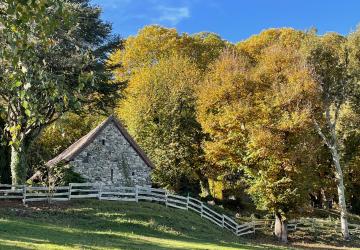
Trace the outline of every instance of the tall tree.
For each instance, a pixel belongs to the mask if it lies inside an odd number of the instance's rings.
[[[273,45],[264,50],[255,70],[253,77],[255,83],[261,86],[256,94],[255,101],[260,107],[257,111],[257,117],[248,125],[253,126],[249,140],[249,148],[247,154],[248,161],[244,171],[249,175],[249,193],[254,199],[258,207],[273,212],[275,216],[275,235],[283,242],[287,242],[287,223],[290,216],[299,212],[299,208],[308,203],[308,193],[314,182],[314,176],[307,171],[309,167],[316,169],[317,159],[320,144],[311,123],[311,111],[310,104],[316,100],[317,92],[314,82],[306,68],[301,54],[296,51],[296,47],[284,48],[278,45]]]
[[[155,176],[159,182],[174,189],[179,189],[179,183],[181,179],[191,179],[195,176],[202,177],[200,183],[206,188],[207,180],[203,173],[190,171],[200,165],[204,165],[199,135],[201,130],[195,118],[193,87],[211,62],[215,60],[221,52],[228,44],[217,35],[212,33],[202,33],[191,35],[185,33],[180,34],[174,29],[170,29],[159,26],[153,25],[144,27],[137,35],[129,37],[124,44],[124,48],[117,51],[111,56],[110,65],[120,64],[124,67],[114,70],[116,80],[128,80],[129,85],[124,94],[127,100],[119,103],[119,116],[129,128],[131,134],[135,136],[154,162],[158,164],[159,170]],[[167,89],[172,89],[173,84],[173,94],[166,96],[163,91]],[[192,79],[187,76],[180,76],[181,72],[195,78]],[[180,96],[189,103],[185,104],[180,100]],[[143,136],[146,127],[148,139]],[[181,152],[177,154],[175,150],[176,146]],[[155,144],[151,142],[157,142],[156,147],[160,150],[155,150]],[[156,121],[155,117],[161,116],[160,120]],[[159,108],[159,111],[153,110],[155,106]],[[150,92],[154,99],[149,99]],[[182,112],[177,106],[182,105]],[[152,100],[154,104],[146,103]],[[175,62],[180,63],[176,68]],[[156,83],[157,88],[151,87]],[[179,83],[184,80],[183,86]],[[151,115],[155,120],[150,120]],[[168,124],[174,124],[173,128]],[[178,143],[173,142],[177,138]],[[185,130],[182,134],[180,129]],[[189,167],[190,161],[193,166]],[[172,132],[174,137],[170,138]],[[189,154],[185,158],[184,154]],[[160,98],[163,93],[165,96]],[[184,69],[180,67],[189,67]],[[150,76],[152,71],[154,75]]]
[[[256,37],[250,38],[258,42],[256,46],[247,41],[237,46],[240,52],[229,51],[224,53],[217,62],[213,64],[203,83],[199,86],[198,99],[198,118],[205,132],[210,135],[210,140],[205,142],[205,149],[207,158],[222,168],[231,168],[235,171],[243,170],[248,187],[248,191],[258,208],[273,212],[276,218],[275,233],[281,241],[287,241],[287,223],[289,216],[306,202],[310,182],[304,180],[311,177],[308,173],[307,168],[316,164],[316,153],[319,142],[312,127],[310,103],[316,100],[317,92],[314,82],[305,65],[301,55],[298,51],[303,35],[296,31],[285,29],[265,32]]]
[[[1,6],[0,22],[3,27],[1,35],[1,56],[0,73],[1,79],[0,94],[5,103],[6,123],[5,131],[11,146],[11,171],[13,184],[23,184],[27,175],[26,152],[29,145],[45,126],[56,120],[66,111],[78,109],[81,103],[98,103],[99,97],[113,89],[118,85],[108,83],[112,73],[106,71],[104,66],[111,43],[109,39],[110,26],[99,21],[100,10],[96,8],[90,8],[87,1],[69,1],[37,0],[20,1],[6,0]],[[89,31],[97,31],[92,35]]]
[[[311,36],[306,46],[307,59],[315,80],[321,93],[319,106],[313,107],[321,110],[320,116],[315,116],[313,120],[318,133],[329,150],[331,154],[334,167],[334,173],[336,180],[340,211],[341,227],[343,236],[346,240],[350,238],[348,227],[347,210],[344,179],[344,161],[342,160],[343,138],[339,138],[340,133],[339,121],[341,118],[343,109],[352,103],[354,91],[359,78],[359,36],[359,30],[347,38],[334,33],[330,33],[320,37],[315,35]]]
[[[168,58],[160,59],[156,65],[144,67],[130,78],[129,85],[126,91],[126,98],[120,103],[118,113],[121,118],[126,124],[130,132],[149,155],[156,167],[153,178],[156,182],[171,189],[178,191],[185,187],[181,182],[185,180],[198,179],[203,155],[201,147],[202,134],[200,126],[196,120],[195,111],[195,103],[194,88],[198,83],[200,75],[195,65],[185,58],[177,56]]]
[[[52,83],[51,85],[56,85],[53,77],[43,73],[42,67],[47,61],[41,62],[35,52],[37,49],[45,51],[52,49],[53,42],[51,35],[59,24],[58,20],[59,16],[64,15],[67,23],[67,14],[63,11],[62,4],[54,1],[27,1],[21,2],[9,0],[1,3],[0,16],[0,22],[2,26],[1,41],[2,44],[0,53],[2,61],[1,64],[1,88],[0,92],[2,97],[6,103],[5,109],[7,114],[6,129],[9,134],[9,138],[11,146],[11,160],[12,180],[13,184],[20,184],[24,182],[27,172],[25,166],[25,144],[26,136],[36,128],[38,119],[44,119],[43,114],[51,113],[53,111],[47,105],[41,106],[44,101],[45,97],[42,93],[42,89],[51,88],[51,86],[45,86],[41,89],[41,85],[35,85],[34,83],[45,81]],[[39,115],[35,112],[31,113],[31,107],[29,107],[29,103],[39,106],[36,110],[42,110]],[[36,88],[38,89],[30,95],[29,90]],[[50,8],[54,15],[49,17]],[[28,67],[33,64],[32,68]]]

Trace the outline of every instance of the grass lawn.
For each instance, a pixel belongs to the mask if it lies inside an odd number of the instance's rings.
[[[19,204],[11,203],[7,205],[0,205],[0,249],[159,249],[222,249],[226,250],[239,249],[284,249],[284,247],[265,244],[254,245],[244,238],[240,238],[214,225],[192,212],[168,208],[158,204],[141,202],[137,203],[113,202],[90,200],[81,200],[51,205],[35,203],[26,207]]]
[[[295,247],[325,249],[334,249],[345,245],[337,244],[327,244],[327,242],[315,242],[311,245],[307,243],[302,245],[302,239],[307,237],[299,232],[295,234],[293,242],[286,246],[278,244],[270,234],[263,234],[259,232],[255,235],[250,235],[246,237],[237,237],[231,233],[216,226],[192,212],[170,208],[158,204],[145,202],[112,202],[92,200],[80,200],[49,205],[45,203],[34,203],[28,206],[24,206],[20,203],[0,201],[0,249],[143,249],[221,249],[225,250],[240,249],[295,249]],[[295,237],[300,234],[300,238]]]

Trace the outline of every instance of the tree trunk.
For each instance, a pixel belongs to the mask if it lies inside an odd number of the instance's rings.
[[[286,218],[284,221],[281,215],[276,213],[275,216],[275,222],[274,233],[275,235],[281,242],[286,243],[288,242],[288,233],[287,222]]]
[[[11,179],[10,160],[10,147],[7,145],[1,145],[0,143],[0,183],[6,184],[10,184],[11,183]]]
[[[350,236],[348,227],[347,212],[345,195],[345,191],[343,174],[342,169],[340,163],[340,157],[338,151],[338,141],[336,131],[336,123],[338,115],[335,115],[335,121],[331,123],[330,116],[330,110],[327,106],[326,114],[326,118],[330,131],[331,139],[326,138],[326,137],[322,132],[320,127],[315,119],[315,126],[319,134],[329,149],[331,153],[333,161],[335,167],[335,171],[334,171],[337,183],[338,197],[339,201],[340,215],[341,225],[341,229],[344,239],[346,240],[350,239]],[[335,113],[338,114],[339,110],[340,110],[340,106],[338,106]]]
[[[200,178],[200,183],[201,193],[203,197],[208,197],[210,194],[210,190],[208,180],[205,178]]]
[[[27,172],[27,167],[26,158],[25,145],[23,141],[20,142],[16,144],[18,145],[12,145],[11,148],[11,168],[12,184],[14,185],[18,185],[25,184],[26,180]]]
[[[340,212],[341,228],[342,233],[345,240],[348,240],[350,237],[348,226],[347,213],[346,203],[345,196],[345,189],[344,184],[343,173],[340,164],[340,158],[336,148],[332,146],[331,151],[332,155],[334,164],[335,166],[335,174],[337,182],[337,187],[339,203]]]

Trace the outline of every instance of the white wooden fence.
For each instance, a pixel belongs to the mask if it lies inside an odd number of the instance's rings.
[[[253,222],[240,224],[233,219],[223,214],[216,212],[207,206],[201,201],[189,196],[186,197],[170,193],[166,190],[154,188],[137,186],[133,187],[124,187],[108,186],[90,183],[70,183],[69,186],[57,187],[42,187],[16,186],[0,184],[0,199],[22,199],[23,203],[38,201],[64,201],[73,199],[92,198],[96,198],[100,200],[125,201],[155,201],[165,204],[166,206],[185,210],[191,210],[198,214],[202,217],[225,229],[229,230],[238,236],[255,233],[255,225]]]
[[[254,231],[258,231],[269,230],[273,231],[274,229],[275,223],[274,219],[253,219],[252,221],[254,229]],[[294,220],[290,220],[288,223],[287,228],[288,228],[288,232],[292,232],[297,230],[298,222]]]
[[[101,200],[122,201],[131,201],[135,202],[142,201],[153,201],[158,202],[170,207],[186,210],[190,210],[198,214],[202,217],[212,222],[220,227],[225,228],[230,231],[239,236],[248,234],[252,234],[259,230],[272,230],[274,226],[274,220],[268,219],[254,219],[250,222],[240,224],[233,219],[223,214],[218,213],[207,206],[200,200],[188,196],[186,197],[170,193],[166,190],[154,188],[137,186],[135,187],[109,186],[90,183],[70,183],[69,186],[43,187],[36,187],[20,185],[16,185],[0,184],[0,202],[4,199],[13,199],[22,200],[24,204],[28,202],[43,201],[65,201],[73,199],[94,198]],[[294,231],[298,229],[314,231],[317,226],[314,219],[303,219],[299,221],[290,221],[288,224],[288,231]],[[349,224],[350,232],[355,235],[360,234],[360,225],[354,224]],[[335,231],[340,223],[339,222],[336,221],[334,225]]]
[[[14,185],[4,184],[0,184],[0,200],[5,199],[23,199],[24,197],[24,190],[25,186],[21,185]]]

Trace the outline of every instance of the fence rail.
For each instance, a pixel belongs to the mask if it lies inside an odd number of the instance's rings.
[[[67,201],[72,199],[95,198],[100,200],[119,201],[131,201],[135,202],[142,201],[153,201],[161,203],[169,207],[185,210],[190,210],[196,213],[220,227],[224,228],[239,236],[250,234],[254,234],[257,230],[272,230],[274,226],[274,220],[266,219],[254,219],[250,222],[240,224],[233,219],[226,215],[218,213],[210,208],[201,201],[189,196],[185,197],[171,193],[163,189],[137,186],[133,187],[114,186],[89,183],[70,183],[69,186],[43,187],[36,187],[21,185],[0,184],[0,200],[7,199],[13,199],[22,200],[24,204],[28,202],[45,201]],[[294,231],[298,229],[307,230],[305,229],[315,230],[315,219],[307,219],[309,220],[289,221],[288,226],[288,231]],[[354,224],[349,224],[349,229],[352,234],[360,234],[360,225]],[[335,222],[335,231],[339,223]]]
[[[221,227],[226,229],[238,236],[254,233],[255,228],[253,223],[238,224],[235,220],[223,214],[216,212],[207,206],[200,200],[188,196],[186,197],[170,193],[166,190],[148,187],[134,186],[136,187],[120,187],[89,183],[70,183],[69,186],[43,187],[34,187],[28,186],[0,184],[0,199],[17,199],[22,200],[24,204],[28,202],[43,201],[65,201],[73,199],[94,198],[101,200],[122,201],[154,201],[162,203],[166,206],[184,210],[190,210],[196,212],[202,217]]]
[[[3,199],[23,199],[24,189],[25,186],[21,185],[14,185],[4,184],[0,184],[0,200]]]
[[[252,221],[253,225],[254,223],[254,230],[260,230],[273,229],[275,225],[275,223],[273,219],[257,219]],[[294,220],[290,220],[287,225],[288,229],[289,232],[294,231],[296,231],[298,222]]]

